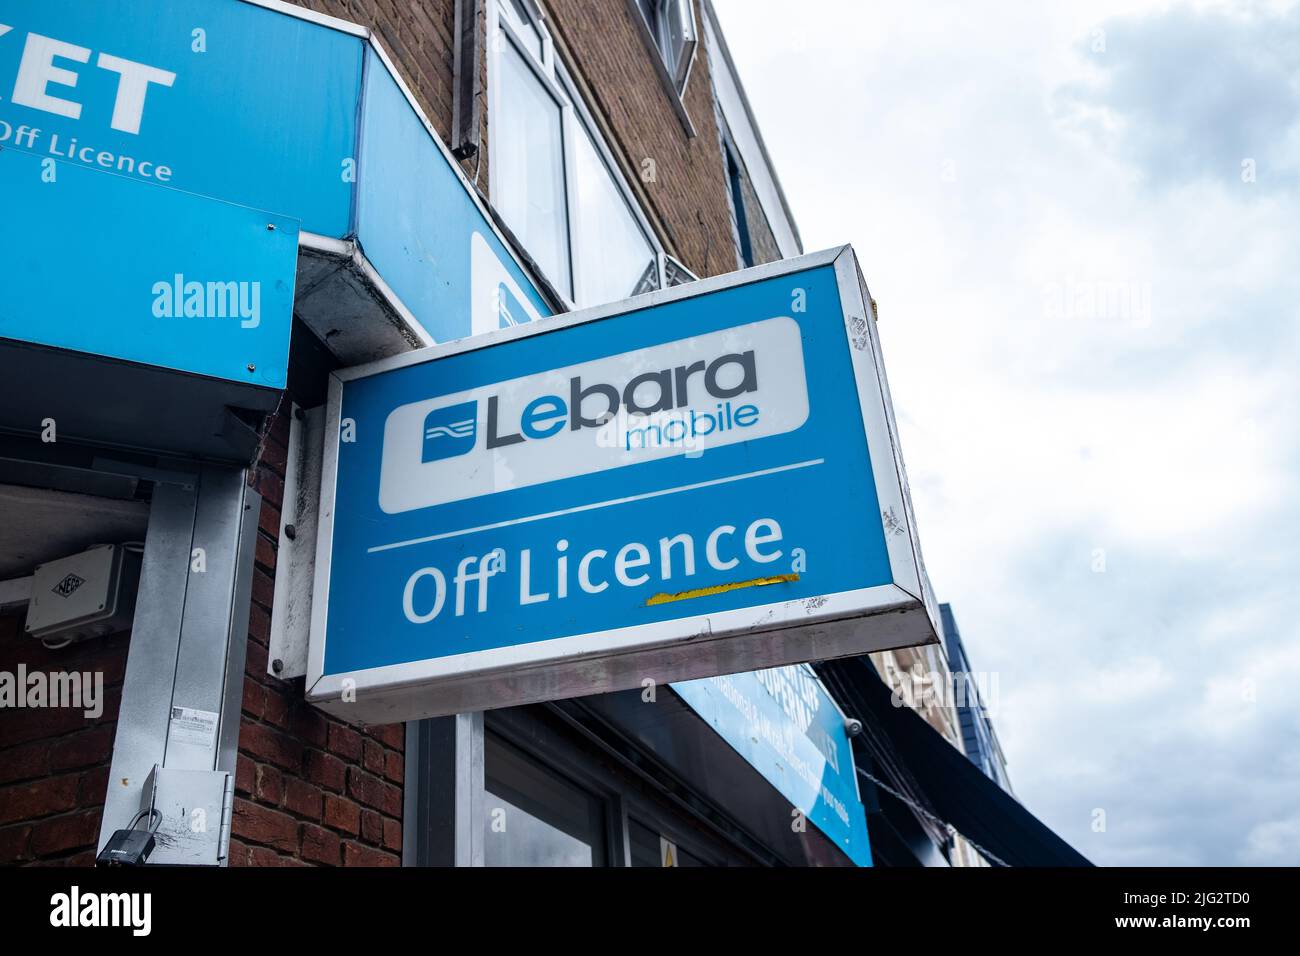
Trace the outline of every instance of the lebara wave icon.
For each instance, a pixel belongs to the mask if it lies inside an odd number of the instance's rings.
[[[425,417],[422,459],[423,463],[459,456],[470,452],[476,444],[477,400],[434,409]]]

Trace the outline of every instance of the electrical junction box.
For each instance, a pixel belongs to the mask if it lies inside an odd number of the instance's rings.
[[[74,642],[127,630],[131,627],[140,570],[140,554],[121,545],[101,545],[72,556],[52,561],[37,567],[33,575],[25,629],[33,637],[44,640]]]

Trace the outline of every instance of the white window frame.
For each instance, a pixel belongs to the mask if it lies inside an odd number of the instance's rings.
[[[545,17],[534,0],[517,0],[532,17],[531,25],[542,39],[542,55],[539,63],[510,16],[501,9],[511,0],[487,0],[489,116],[489,151],[498,143],[496,119],[501,95],[499,58],[505,43],[511,43],[546,91],[560,106],[563,167],[565,183],[566,225],[569,251],[568,260],[570,283],[557,283],[555,276],[544,276],[571,311],[580,303],[587,307],[606,303],[585,300],[578,268],[574,268],[577,252],[574,211],[576,207],[576,142],[585,130],[638,227],[646,239],[655,258],[657,288],[664,289],[667,278],[667,263],[663,245],[629,186],[592,115],[581,99],[565,65],[556,56],[553,39],[545,24]],[[493,198],[499,196],[498,164],[489,159],[489,188]],[[563,285],[572,286],[573,296],[565,297]]]
[[[645,25],[648,36],[653,42],[651,50],[659,59],[664,68],[669,87],[679,98],[684,96],[699,47],[699,28],[695,14],[693,0],[679,0],[679,10],[690,22],[679,23],[683,36],[683,41],[687,46],[685,57],[669,66],[665,49],[671,42],[671,27],[665,6],[668,0],[650,0],[657,14],[653,23],[647,18],[640,0],[631,0],[631,4],[638,20]]]

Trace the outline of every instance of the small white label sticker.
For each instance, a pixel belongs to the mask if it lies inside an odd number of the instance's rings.
[[[169,742],[189,744],[210,747],[215,745],[219,715],[215,712],[181,707],[172,707],[169,731]]]

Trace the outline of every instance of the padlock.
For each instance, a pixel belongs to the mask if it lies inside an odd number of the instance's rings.
[[[96,860],[96,866],[139,866],[144,864],[156,845],[156,833],[162,822],[163,816],[161,812],[152,808],[140,811],[133,819],[128,828],[116,831],[110,838]],[[136,829],[137,823],[147,815],[152,820],[156,815],[157,821],[147,830]]]

